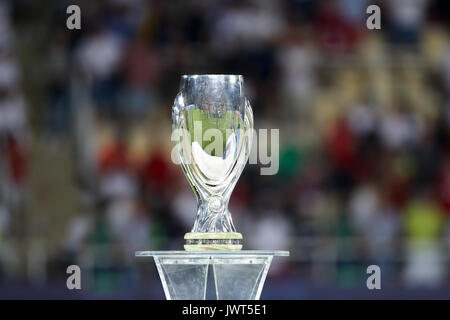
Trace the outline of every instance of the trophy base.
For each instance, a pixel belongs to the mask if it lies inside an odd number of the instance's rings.
[[[240,233],[227,232],[221,233],[202,233],[192,232],[190,233],[186,233],[184,238],[186,241],[184,248],[187,251],[197,251],[218,250],[233,251],[242,249],[242,234]]]

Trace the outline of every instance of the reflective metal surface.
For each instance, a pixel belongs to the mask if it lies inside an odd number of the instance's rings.
[[[181,138],[175,149],[182,168],[198,200],[198,210],[192,232],[236,232],[227,207],[231,193],[248,159],[251,146],[253,123],[253,114],[249,103],[245,96],[243,77],[239,75],[186,75],[181,78],[180,91],[175,100],[172,110],[173,130],[179,130]]]

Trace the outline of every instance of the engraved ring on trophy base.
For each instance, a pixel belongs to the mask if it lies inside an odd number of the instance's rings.
[[[225,250],[229,251],[242,249],[242,234],[233,232],[215,233],[210,232],[204,233],[190,232],[192,233],[186,233],[184,238],[186,241],[184,247],[186,251],[194,251],[217,250]]]

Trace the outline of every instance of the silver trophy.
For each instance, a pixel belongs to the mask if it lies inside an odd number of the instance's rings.
[[[209,250],[240,250],[242,246],[242,235],[236,232],[228,206],[229,200],[233,189],[248,159],[251,148],[253,133],[253,115],[251,107],[244,93],[243,77],[239,75],[184,75],[181,80],[180,91],[175,99],[172,111],[173,134],[178,135],[178,142],[175,147],[175,156],[196,196],[198,203],[196,218],[191,232],[186,234],[184,247],[186,251]]]
[[[134,253],[139,257],[153,257],[155,261],[167,300],[178,299],[205,299],[210,298],[240,300],[247,299],[256,300],[260,298],[261,292],[273,258],[277,256],[288,256],[290,252],[277,250],[242,250],[242,235],[236,232],[227,206],[233,189],[249,157],[253,134],[253,117],[250,105],[244,94],[243,77],[238,75],[191,75],[182,77],[180,91],[175,100],[172,111],[173,123],[172,140],[176,142],[172,159],[179,163],[198,200],[198,207],[195,222],[191,231],[185,235],[185,251],[141,251]],[[216,293],[207,297],[207,291]],[[209,280],[212,273],[213,281]]]

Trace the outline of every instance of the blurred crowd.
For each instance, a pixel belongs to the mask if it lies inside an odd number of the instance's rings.
[[[202,0],[180,1],[58,1],[41,4],[24,0],[0,4],[0,239],[1,273],[7,280],[22,258],[12,258],[19,248],[39,252],[45,259],[26,252],[28,273],[42,275],[70,262],[90,267],[93,286],[104,294],[143,280],[135,264],[134,251],[149,249],[182,249],[182,237],[193,225],[196,201],[179,167],[171,163],[170,110],[182,74],[243,74],[246,92],[253,107],[256,128],[280,129],[280,165],[278,175],[261,177],[258,165],[247,165],[233,193],[230,208],[237,230],[244,235],[245,249],[290,249],[292,257],[274,265],[270,275],[275,279],[297,279],[301,283],[354,286],[364,286],[367,265],[378,264],[391,285],[419,285],[444,288],[449,286],[450,202],[450,44],[448,40],[448,4],[441,0],[356,0],[210,1]],[[63,204],[57,211],[44,202],[59,202],[46,187],[75,193],[76,212]],[[54,168],[50,163],[33,166],[42,153],[67,149],[70,161]],[[66,29],[66,7],[77,3],[81,9],[81,30]],[[367,7],[376,3],[381,9],[381,30],[366,29]],[[39,176],[63,174],[71,171],[69,182],[42,187]],[[59,232],[55,239],[36,246],[35,238],[43,239],[56,228]],[[26,223],[37,212],[45,223]]]
[[[0,247],[2,243],[2,235],[9,232],[23,237],[23,231],[19,223],[23,219],[24,211],[26,180],[26,146],[28,138],[28,128],[26,116],[26,104],[20,81],[21,73],[20,62],[14,57],[14,29],[8,4],[1,2],[0,7],[0,155]]]

